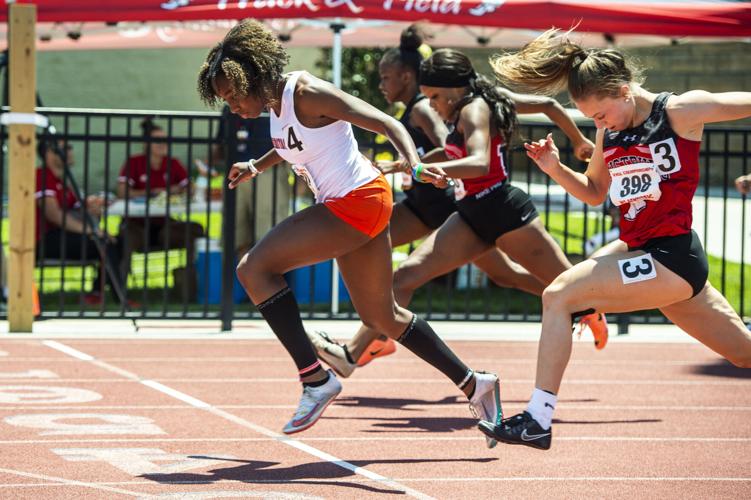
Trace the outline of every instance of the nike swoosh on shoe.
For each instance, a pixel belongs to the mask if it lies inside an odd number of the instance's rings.
[[[529,435],[525,429],[521,434],[521,438],[523,441],[527,441],[527,442],[536,440],[545,437],[550,436],[550,433],[539,434]]]
[[[292,421],[293,426],[297,427],[298,426],[304,423],[311,418],[311,417],[315,412],[320,405],[320,403],[318,403],[304,416],[302,418],[295,420]]]

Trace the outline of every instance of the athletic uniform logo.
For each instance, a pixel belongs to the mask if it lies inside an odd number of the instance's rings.
[[[521,435],[521,439],[524,441],[533,441],[551,435],[550,433],[536,434],[529,434],[527,433],[527,429],[524,429]]]
[[[296,149],[300,152],[304,150],[303,143],[298,139],[293,127],[289,126],[287,129],[287,135],[286,139],[278,137],[272,137],[272,144],[275,149],[289,150]]]

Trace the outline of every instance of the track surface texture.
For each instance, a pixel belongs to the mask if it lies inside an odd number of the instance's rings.
[[[288,438],[280,430],[296,408],[300,392],[293,363],[274,338],[242,338],[234,335],[192,336],[171,329],[169,338],[124,337],[120,338],[58,338],[4,334],[0,344],[0,498],[58,499],[173,498],[270,498],[274,499],[414,497],[428,499],[569,498],[751,498],[751,370],[737,369],[701,345],[690,342],[613,341],[600,353],[588,342],[575,342],[572,360],[564,380],[553,426],[553,447],[547,452],[501,444],[489,451],[462,394],[438,372],[401,347],[394,355],[379,359],[342,381],[345,389],[313,428]],[[524,409],[533,388],[537,347],[536,341],[450,339],[449,344],[471,367],[499,373],[504,411],[507,417]]]

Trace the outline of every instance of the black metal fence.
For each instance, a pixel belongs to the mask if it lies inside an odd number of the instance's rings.
[[[40,134],[40,141],[57,146],[67,160],[65,182],[80,200],[106,200],[97,219],[82,218],[84,227],[98,226],[107,252],[120,252],[108,270],[109,279],[95,281],[104,256],[96,246],[73,251],[62,241],[50,238],[48,230],[53,227],[42,214],[35,280],[42,307],[41,317],[216,318],[228,329],[233,319],[259,317],[233,276],[241,230],[250,230],[250,243],[266,228],[313,202],[303,185],[285,168],[276,168],[257,189],[237,192],[226,189],[225,170],[240,142],[264,149],[265,140],[223,126],[220,113],[149,112],[42,108],[37,111],[48,116],[55,127]],[[733,179],[749,171],[749,128],[708,127],[701,152],[702,181],[695,199],[695,226],[710,256],[710,279],[742,316],[749,316],[749,230],[746,221],[750,206],[733,188]],[[523,139],[540,138],[553,128],[546,122],[524,121],[510,158],[511,182],[530,193],[547,228],[574,263],[617,235],[604,208],[584,206],[539,172],[518,146]],[[493,284],[471,264],[427,284],[416,293],[410,308],[430,319],[516,321],[540,321],[540,298]],[[307,318],[356,318],[342,282],[337,285],[330,262],[294,271],[286,276]],[[138,174],[148,187],[154,184],[152,169],[135,172],[136,156],[148,157],[156,148],[166,147],[165,156],[177,159],[190,181],[168,194],[147,188],[143,194],[137,190]],[[361,150],[372,159],[393,153],[389,143],[359,131]],[[657,312],[622,315],[619,324],[667,321]],[[144,138],[139,125],[148,116],[163,128],[164,138]],[[6,200],[7,130],[2,129],[0,188]],[[574,159],[569,140],[554,131],[564,162],[585,167]],[[5,202],[1,212],[3,243],[7,246],[7,209]],[[413,246],[394,249],[395,262],[405,258]],[[64,209],[62,217],[83,217],[80,208]],[[166,169],[165,185],[175,185],[176,170]],[[594,130],[583,123],[585,132],[593,137]],[[120,292],[111,282],[120,279]],[[400,179],[395,175],[391,180],[398,187]],[[42,168],[43,175],[50,176],[49,168]],[[396,199],[403,194],[396,188]]]

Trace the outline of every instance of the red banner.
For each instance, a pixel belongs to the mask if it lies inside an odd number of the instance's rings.
[[[689,36],[736,37],[751,36],[751,5],[744,2],[652,2],[642,1],[626,2],[601,0],[597,2],[514,0],[242,0],[110,0],[102,3],[89,0],[18,0],[18,3],[33,3],[37,5],[39,22],[93,22],[202,20],[255,18],[259,19],[308,18],[353,18],[407,21],[427,20],[431,23],[543,30],[552,26],[568,28],[578,24],[577,31],[622,34],[654,34],[673,37]],[[0,12],[0,21],[7,21],[7,8]]]

